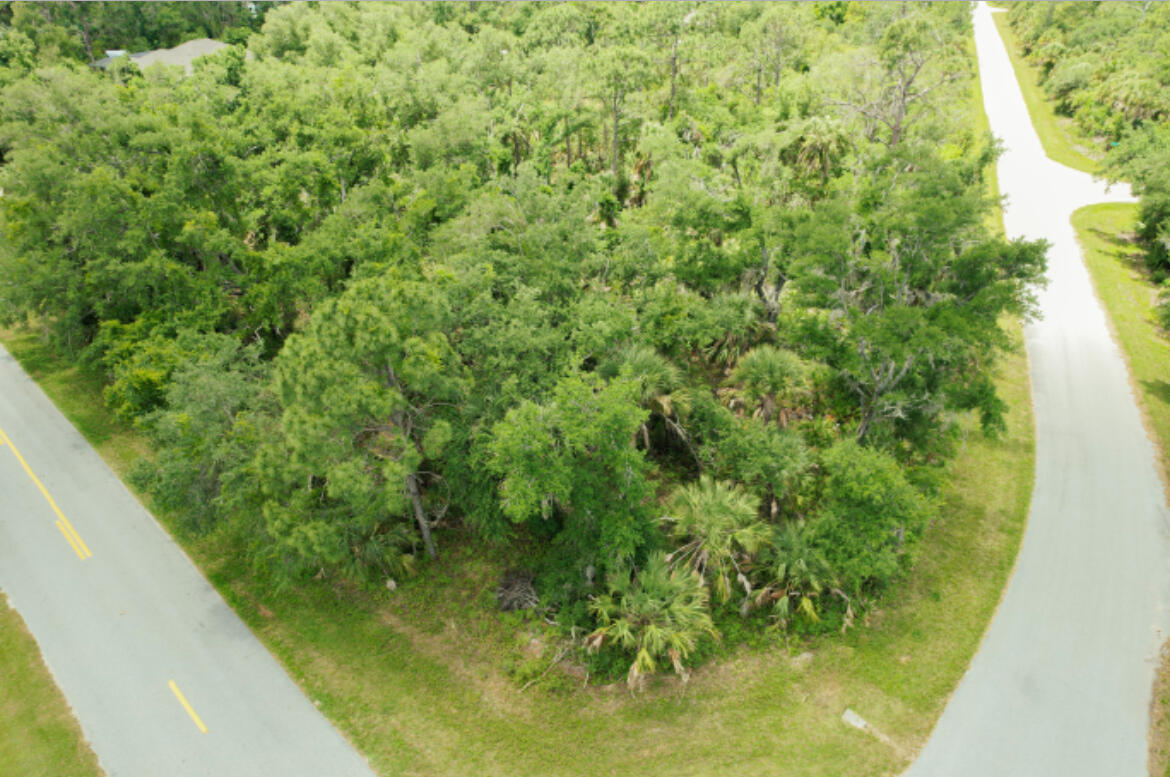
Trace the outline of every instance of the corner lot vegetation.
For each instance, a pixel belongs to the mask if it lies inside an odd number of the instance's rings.
[[[106,73],[90,71],[11,18],[0,39],[0,222],[0,316],[38,330],[64,357],[102,370],[109,409],[147,434],[154,454],[137,464],[132,479],[189,532],[206,537],[269,584],[319,589],[416,581],[416,596],[454,561],[476,568],[475,547],[509,560],[508,601],[541,611],[584,656],[586,672],[639,685],[658,670],[682,675],[722,643],[793,631],[833,633],[872,613],[879,596],[911,563],[929,526],[948,519],[941,488],[968,412],[992,435],[1007,428],[993,369],[1010,340],[999,321],[1031,309],[1026,286],[1043,272],[1044,246],[994,236],[984,173],[995,152],[969,100],[973,70],[965,5],[806,5],[288,5],[271,10],[249,43],[198,61],[194,73],[117,63]]]

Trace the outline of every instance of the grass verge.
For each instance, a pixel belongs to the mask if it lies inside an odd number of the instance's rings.
[[[467,539],[394,593],[317,585],[274,593],[254,582],[227,535],[185,536],[165,514],[162,519],[231,604],[322,709],[384,775],[521,775],[621,773],[636,761],[645,775],[706,775],[735,766],[742,772],[788,775],[898,774],[922,745],[978,645],[1014,562],[1028,508],[1033,467],[1032,433],[1026,361],[1021,350],[1003,361],[1000,388],[1011,407],[1005,439],[989,442],[972,430],[951,469],[940,515],[925,536],[914,573],[844,638],[791,639],[734,651],[696,672],[687,685],[664,679],[636,698],[619,686],[584,687],[580,674],[560,665],[542,676],[554,653],[541,622],[495,612],[491,591],[508,561]],[[34,336],[0,332],[0,339],[119,473],[146,449],[139,437],[107,416],[95,379],[55,361]],[[853,708],[890,739],[887,743],[840,722],[844,709]]]
[[[1072,219],[1095,288],[1106,309],[1116,338],[1126,358],[1131,378],[1138,393],[1147,428],[1154,436],[1165,481],[1170,481],[1170,343],[1160,330],[1155,313],[1158,289],[1149,279],[1141,251],[1132,238],[1138,213],[1136,204],[1111,203],[1090,206],[1076,211]],[[1164,648],[1151,699],[1149,743],[1149,772],[1156,777],[1170,777],[1170,647]]]
[[[6,598],[0,593],[0,774],[45,777],[97,777],[103,774],[93,753],[83,739],[80,728],[41,658],[38,648],[19,615],[8,606]]]
[[[1151,727],[1149,735],[1149,776],[1154,777],[1170,777],[1170,644],[1163,646],[1160,663],[1152,695],[1150,712],[1151,720]]]
[[[1007,20],[1007,13],[993,13],[993,19],[1004,41],[1033,124],[1047,156],[1053,160],[1078,170],[1094,174],[1100,173],[1100,155],[1092,152],[1092,141],[1078,132],[1071,119],[1057,116],[1051,103],[1040,86],[1038,69],[1024,59],[1019,41]]]
[[[1128,203],[1108,203],[1084,207],[1072,214],[1072,221],[1097,293],[1105,307],[1116,337],[1128,363],[1131,378],[1138,392],[1148,429],[1154,434],[1164,474],[1170,480],[1170,458],[1165,455],[1170,445],[1170,342],[1160,331],[1155,311],[1158,289],[1149,279],[1143,263],[1143,252],[1132,240],[1137,217],[1137,205]]]

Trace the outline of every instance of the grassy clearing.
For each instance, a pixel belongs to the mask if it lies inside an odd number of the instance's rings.
[[[1005,360],[999,386],[1012,408],[1005,440],[991,443],[972,431],[952,468],[940,515],[926,535],[914,573],[844,638],[799,639],[740,649],[697,671],[687,686],[664,679],[636,698],[619,686],[582,688],[581,673],[559,665],[526,691],[520,688],[547,668],[553,651],[542,623],[494,611],[491,589],[511,560],[469,540],[448,542],[445,558],[393,593],[318,585],[274,594],[258,585],[235,555],[228,536],[188,537],[170,527],[229,601],[314,699],[384,775],[506,774],[517,775],[620,773],[636,760],[647,775],[712,774],[734,764],[747,773],[796,775],[897,774],[922,744],[969,661],[995,608],[1018,547],[1031,493],[1032,431],[1025,358],[1018,352]],[[0,338],[119,472],[144,450],[142,439],[107,416],[93,378],[57,363],[34,337],[6,332]],[[850,706],[891,738],[892,746],[842,724],[839,716]]]
[[[97,777],[103,774],[92,751],[83,740],[79,726],[41,659],[38,648],[19,615],[8,606],[6,598],[0,593],[0,774],[45,777]]]
[[[1069,118],[1057,116],[1051,103],[1040,86],[1038,69],[1023,59],[1019,42],[1006,17],[1006,13],[994,13],[993,18],[1004,41],[1033,124],[1047,156],[1053,160],[1078,170],[1094,174],[1100,173],[1100,154],[1095,152],[1092,140],[1084,137]]]

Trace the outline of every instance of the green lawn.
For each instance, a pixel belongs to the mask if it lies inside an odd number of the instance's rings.
[[[1056,115],[1050,102],[1039,85],[1037,69],[1023,58],[1017,38],[1007,21],[1007,13],[994,13],[993,17],[998,30],[1003,38],[1034,127],[1049,158],[1078,170],[1094,174],[1100,171],[1100,154],[1093,151],[1092,141],[1080,134],[1071,119]]]
[[[10,608],[4,596],[0,593],[0,775],[36,777],[96,777],[103,774],[93,753],[82,738],[80,728],[43,662],[36,644],[18,614]]]

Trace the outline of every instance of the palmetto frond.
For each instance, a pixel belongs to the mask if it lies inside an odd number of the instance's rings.
[[[731,395],[743,400],[767,421],[776,416],[779,409],[791,402],[806,389],[808,369],[803,362],[795,353],[769,345],[762,345],[745,354],[739,360],[728,381],[733,388]]]
[[[840,593],[833,570],[813,542],[812,530],[803,522],[792,522],[776,529],[773,533],[767,568],[770,578],[769,584],[756,593],[754,601],[757,607],[771,603],[775,618],[781,627],[786,626],[793,614],[799,614],[813,621],[819,620],[815,598],[824,593]]]
[[[633,687],[640,683],[643,676],[657,671],[659,661],[667,658],[678,675],[685,677],[684,662],[704,635],[719,637],[707,608],[708,597],[701,580],[690,571],[672,568],[662,553],[651,555],[644,567],[632,575],[628,569],[618,569],[610,579],[610,592],[591,599],[589,606],[601,625],[586,640],[587,648],[596,652],[608,639],[634,655],[626,680]]]
[[[768,530],[759,519],[759,499],[737,486],[719,481],[705,474],[699,481],[680,487],[673,496],[669,512],[662,520],[670,525],[675,537],[686,542],[668,557],[674,565],[690,567],[711,587],[717,601],[724,602],[730,597],[732,579],[739,571],[741,559],[754,554],[766,539]]]

